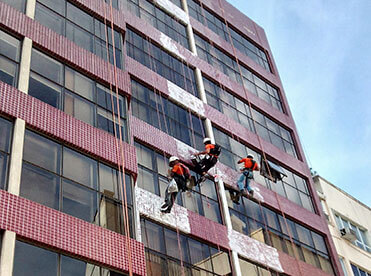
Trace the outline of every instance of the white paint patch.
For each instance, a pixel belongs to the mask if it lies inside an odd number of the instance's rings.
[[[160,39],[161,44],[165,49],[179,57],[183,60],[185,60],[185,58],[179,51],[176,45],[172,39],[166,35],[161,32]]]
[[[260,192],[260,189],[253,184],[250,184],[252,189],[254,190],[254,198],[255,198],[261,202],[264,202],[265,201],[264,198]]]
[[[241,256],[248,259],[270,267],[276,271],[283,272],[283,269],[279,259],[279,255],[276,249],[256,240],[249,237],[238,232],[234,230],[228,230],[228,235],[230,248],[235,251]]]
[[[176,17],[185,24],[187,25],[190,24],[189,16],[180,8],[168,0],[155,0],[161,8],[162,8],[172,15]]]
[[[201,116],[205,117],[205,110],[204,103],[199,99],[173,83],[169,81],[167,81],[168,89],[169,93],[169,97],[188,109],[188,108],[195,112]]]
[[[192,156],[193,155],[198,152],[198,151],[186,144],[176,139],[175,138],[177,149],[177,153],[179,158],[183,160],[190,160]]]
[[[160,208],[164,201],[164,199],[152,193],[140,188],[136,186],[135,191],[137,208],[138,212],[142,215],[150,218],[156,221],[171,227],[175,229],[176,227],[182,232],[188,234],[191,230],[190,223],[188,217],[188,213],[187,209],[174,203],[171,213],[167,214],[163,214],[160,210]]]

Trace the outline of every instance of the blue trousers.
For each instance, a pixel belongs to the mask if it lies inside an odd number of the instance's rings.
[[[238,186],[240,191],[243,191],[245,188],[250,193],[252,190],[250,186],[250,180],[253,179],[253,172],[251,171],[245,170],[241,175],[237,183]]]

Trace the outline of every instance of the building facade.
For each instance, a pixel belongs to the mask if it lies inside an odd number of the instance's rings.
[[[313,180],[322,205],[323,211],[327,219],[331,235],[335,245],[344,274],[348,276],[366,276],[371,275],[371,257],[370,234],[369,229],[371,229],[371,209],[369,207],[318,175],[314,175]]]
[[[317,197],[296,129],[271,51],[263,29],[224,0],[4,0],[0,0],[0,212],[1,244],[0,274],[4,276],[19,275],[326,275],[343,275],[336,251]],[[167,183],[167,164],[169,156],[175,155],[188,164],[192,154],[203,149],[202,140],[208,136],[223,148],[217,166],[212,171],[216,181],[207,181],[192,191],[178,196],[177,203],[171,214],[161,214],[159,210]],[[254,198],[244,197],[239,205],[232,202],[228,190],[235,188],[239,171],[237,160],[252,152],[263,168],[253,182]]]

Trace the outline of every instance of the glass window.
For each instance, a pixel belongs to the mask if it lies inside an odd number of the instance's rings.
[[[122,42],[120,32],[114,31],[115,42],[114,48],[111,36],[112,29],[107,24],[108,36],[108,44],[109,58],[107,58],[105,28],[106,26],[101,22],[71,3],[64,0],[59,1],[53,0],[37,0],[35,15],[35,19],[45,26],[62,35],[65,36],[79,46],[114,64],[113,54],[115,51],[116,59],[116,65],[118,68],[122,68]]]
[[[57,276],[58,266],[58,254],[20,241],[16,241],[15,246],[15,251],[13,271],[13,276],[33,275],[44,276]]]
[[[94,81],[75,71],[67,67],[65,69],[65,87],[71,91],[74,92],[80,96],[85,98],[91,101],[95,101],[94,92],[94,85],[95,87]]]
[[[16,276],[32,275],[49,276],[81,276],[85,275],[94,276],[116,276],[123,275],[95,265],[54,252],[17,240],[15,247],[14,268],[13,275]]]
[[[371,252],[371,247],[369,246],[365,231],[359,228],[359,227],[352,223],[347,219],[337,214],[335,214],[335,219],[339,230],[344,229],[342,228],[351,229],[355,232],[356,238],[356,240],[352,243],[354,244],[360,248],[366,251]]]
[[[31,131],[26,131],[25,135],[23,159],[29,162],[39,166],[48,170],[60,174],[60,166],[61,146],[58,144]]]
[[[118,176],[123,177],[117,170],[52,141],[26,129],[21,180],[20,195],[31,200],[63,212],[92,223],[102,226],[118,233],[124,234],[122,207],[122,199],[119,185],[121,184],[123,188],[123,197],[127,199],[128,209],[129,223],[132,219],[132,196],[131,179],[129,175],[125,174],[126,196],[122,180],[118,182]],[[130,234],[133,235],[130,222]],[[0,153],[0,169],[1,167],[1,151]]]
[[[230,198],[229,193],[227,193],[227,199],[232,221],[232,228],[240,233],[248,235],[257,240],[265,243],[296,258],[298,255],[301,260],[317,267],[333,275],[332,265],[330,260],[325,242],[324,237],[293,221],[287,218],[284,219],[281,215],[274,211],[262,206],[250,199],[243,197],[239,205],[234,204]],[[248,270],[254,270],[251,265],[244,263],[242,266]],[[268,273],[259,268],[256,270],[262,273]],[[295,245],[293,246],[291,241],[292,239]],[[262,211],[263,210],[264,218],[263,220]]]
[[[288,176],[278,180],[276,184],[268,179],[268,175],[264,176],[264,175],[255,174],[254,179],[257,183],[261,184],[285,197],[310,211],[314,212],[313,204],[311,199],[311,195],[307,187],[307,183],[305,179],[288,170],[283,169],[284,173]],[[240,170],[237,161],[245,157],[248,153],[252,153],[256,158],[259,164],[262,156],[244,144],[234,139],[222,131],[213,126],[213,131],[216,143],[222,147],[222,153],[219,159],[220,162],[238,171]],[[300,182],[300,188],[296,188],[294,177],[299,184]],[[305,190],[305,193],[302,193],[301,190]]]
[[[38,3],[36,3],[35,18],[43,25],[48,27],[54,31],[55,32],[62,35],[65,33],[65,23],[63,17],[54,12],[49,9]]]
[[[199,96],[195,79],[194,69],[185,64],[160,48],[151,42],[142,37],[132,30],[128,28],[126,36],[127,50],[127,55],[149,68],[163,77],[189,92],[195,96]]]
[[[62,205],[63,205],[62,210],[66,213],[92,223],[96,223],[98,218],[96,216],[98,210],[97,205],[97,198],[95,192],[75,183],[65,180],[63,180],[62,190],[63,188],[62,194],[63,198]]]
[[[1,0],[0,2],[4,2],[9,5],[17,9],[22,12],[24,12],[25,8],[25,4],[26,0]]]
[[[139,17],[143,19],[157,29],[171,38],[175,41],[181,44],[185,48],[189,49],[189,45],[187,35],[186,26],[181,23],[176,18],[169,14],[168,14],[158,7],[153,3],[147,0],[142,0],[138,2],[134,0],[125,0],[120,8],[123,10],[129,10]],[[180,4],[180,0],[172,1],[177,2]]]
[[[85,185],[92,188],[96,189],[97,185],[97,162],[87,157],[72,150],[65,148],[63,154],[63,175],[77,182]]]
[[[183,142],[199,150],[203,150],[204,146],[202,142],[205,132],[202,119],[183,108],[163,97],[152,90],[133,80],[132,81],[132,111],[133,115],[170,135]]]
[[[178,235],[176,231],[168,229],[144,219],[141,219],[142,237],[146,248],[147,266],[149,275],[171,275],[175,276],[181,274],[180,255],[182,256],[183,266],[187,275],[228,275],[232,272],[228,253],[217,249],[206,244],[192,239],[182,234]],[[163,240],[163,234],[165,237]]]
[[[62,84],[63,78],[63,69],[62,64],[42,53],[34,49],[32,50],[31,61],[31,70],[43,76],[56,83],[61,84]]]
[[[38,69],[38,66],[31,66],[31,70],[35,70],[30,72],[30,82],[28,94],[54,107],[61,109],[66,113],[84,122],[113,134],[114,134],[114,125],[112,111],[118,115],[117,101],[113,91],[108,89],[74,70],[56,61],[51,64],[58,64],[58,70],[60,71],[59,81],[62,85],[55,83],[55,80],[51,80],[51,74],[45,74],[45,70]],[[126,98],[119,94],[118,104],[120,112],[121,132],[124,141],[128,142],[128,131],[126,117]],[[50,63],[51,58],[46,56],[33,48],[32,59],[36,59],[40,56],[44,58],[44,63]],[[117,131],[118,129],[118,116],[115,117]],[[112,96],[114,109],[112,103],[111,98]],[[60,80],[64,77],[64,81]]]
[[[0,80],[12,86],[16,86],[17,77],[20,55],[20,42],[19,40],[0,30]]]
[[[59,210],[59,201],[60,181],[59,177],[47,171],[32,165],[24,163],[22,167],[22,172],[20,194],[21,196],[49,207],[54,209]]]
[[[29,85],[29,89],[28,94],[56,108],[60,108],[61,104],[60,102],[61,98],[61,90],[62,90],[60,86],[52,82],[51,82],[44,78],[31,72],[30,76]]]
[[[6,185],[7,181],[7,174],[9,158],[11,144],[12,130],[12,124],[11,122],[0,117],[0,189],[4,189]]]
[[[232,57],[225,53],[221,50],[217,48],[208,41],[197,34],[195,34],[195,40],[197,51],[198,53],[202,53],[199,56],[211,65],[215,67],[218,67],[221,72],[225,74],[233,80],[245,86],[247,90],[255,94],[263,100],[274,107],[279,109],[279,111],[283,112],[281,100],[279,94],[271,93],[271,91],[276,91],[277,89],[272,87],[270,84],[263,80],[250,70],[250,69],[240,62],[237,64],[237,61]],[[276,103],[278,101],[279,104],[272,104],[272,102]],[[241,73],[239,69],[241,67]],[[240,67],[238,65],[240,63]]]

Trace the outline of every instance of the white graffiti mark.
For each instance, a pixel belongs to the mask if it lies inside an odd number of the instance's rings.
[[[188,213],[187,209],[179,205],[175,204],[170,214],[165,214],[160,211],[160,208],[164,201],[161,197],[142,189],[136,186],[135,189],[136,201],[136,205],[138,212],[142,215],[150,218],[161,223],[169,226],[173,228],[177,228],[181,231],[185,233],[190,233],[191,229],[190,224],[188,217]]]
[[[156,1],[158,4],[160,6],[169,13],[175,16],[176,17],[185,24],[187,25],[190,23],[189,16],[180,8],[168,0],[156,0]]]
[[[169,93],[169,97],[175,100],[180,104],[188,109],[188,108],[195,112],[204,117],[205,115],[205,109],[204,104],[201,100],[187,92],[178,86],[173,83],[169,81],[167,81],[168,89]]]
[[[283,269],[279,259],[279,255],[277,250],[265,244],[247,236],[240,233],[234,230],[228,230],[228,235],[230,248],[235,251],[240,255],[248,259],[270,267],[276,271],[283,272]]]
[[[161,32],[160,39],[160,41],[163,47],[170,52],[171,52],[182,59],[183,60],[185,60],[185,58],[179,51],[176,45],[172,39],[166,35]]]

